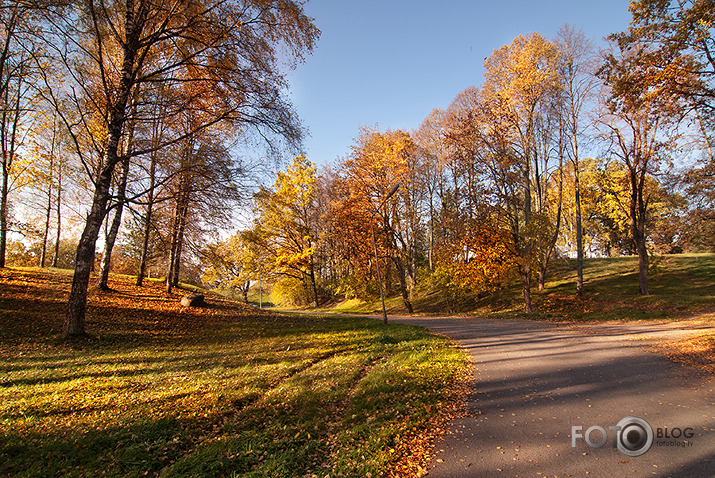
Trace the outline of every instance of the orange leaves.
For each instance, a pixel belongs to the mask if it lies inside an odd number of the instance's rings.
[[[380,274],[384,274],[388,295],[392,285],[390,279],[396,276],[406,308],[410,312],[412,307],[407,298],[412,293],[408,290],[415,283],[417,240],[421,228],[420,205],[417,196],[425,193],[418,191],[417,183],[419,158],[416,145],[409,134],[399,130],[382,132],[364,128],[355,142],[352,154],[342,162],[342,174],[334,180],[332,186],[337,192],[328,215],[331,219],[330,234],[337,255],[350,265],[346,274],[340,278],[340,290],[345,286],[350,290],[350,297],[356,295],[366,297],[376,294]]]
[[[442,241],[437,250],[437,257],[439,265],[449,271],[451,282],[458,287],[467,288],[475,292],[484,292],[497,290],[504,286],[513,275],[518,262],[514,253],[514,249],[509,233],[497,225],[486,216],[480,220],[473,220],[468,222],[463,233],[451,235]]]
[[[345,161],[343,166],[346,172],[346,181],[352,186],[351,193],[361,198],[368,200],[373,199],[378,201],[385,197],[395,184],[409,181],[409,168],[410,162],[416,151],[416,146],[409,134],[400,130],[381,132],[364,128],[352,148],[354,153]],[[378,202],[371,206],[374,209]]]
[[[135,287],[133,277],[114,275],[109,280],[110,292],[90,290],[88,296],[87,331],[90,335],[104,338],[116,336],[119,330],[131,330],[132,340],[159,337],[175,337],[186,336],[214,327],[228,318],[247,313],[256,313],[254,309],[227,302],[210,295],[207,307],[184,309],[179,304],[181,296],[187,292],[179,289],[175,294],[166,295],[162,282],[147,280],[144,287]],[[27,343],[60,333],[66,308],[66,299],[72,281],[69,273],[13,268],[0,270],[0,330],[10,338],[22,337]]]
[[[676,341],[659,344],[656,350],[667,355],[669,359],[676,362],[689,364],[711,373],[715,372],[715,334],[708,332],[701,332],[692,336]]]

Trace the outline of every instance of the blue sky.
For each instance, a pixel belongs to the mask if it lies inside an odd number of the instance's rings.
[[[603,47],[603,36],[626,28],[630,19],[627,0],[495,0],[491,1],[443,0],[437,2],[406,0],[309,0],[304,9],[322,32],[314,53],[289,74],[292,101],[310,135],[305,142],[305,151],[309,159],[319,164],[329,164],[348,154],[361,126],[378,126],[380,130],[393,129],[414,130],[434,108],[446,108],[458,93],[468,87],[482,84],[484,60],[496,49],[511,42],[517,35],[537,32],[551,39],[566,22],[580,29]]]

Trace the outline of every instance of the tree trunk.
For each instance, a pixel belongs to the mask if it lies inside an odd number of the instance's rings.
[[[581,208],[580,190],[579,169],[578,161],[575,161],[575,176],[574,180],[575,194],[575,219],[577,255],[577,295],[582,297],[584,284],[583,273],[584,252],[583,243],[582,217]]]
[[[531,297],[530,293],[531,283],[531,266],[527,259],[523,267],[521,272],[522,286],[522,293],[524,301],[524,310],[527,314],[532,312]]]
[[[85,335],[85,319],[87,303],[87,291],[91,272],[94,265],[96,242],[106,211],[106,206],[109,199],[109,192],[114,161],[107,161],[109,166],[105,167],[97,181],[92,206],[77,248],[75,269],[72,286],[68,302],[68,308],[64,328],[64,337]]]
[[[649,260],[646,244],[645,237],[640,237],[636,244],[639,260],[639,289],[641,295],[649,295],[649,278],[648,276]]]
[[[242,292],[244,300],[245,303],[248,304],[248,295],[250,287],[250,281],[246,281],[242,290]]]
[[[130,156],[136,123],[136,111],[139,92],[139,88],[134,88],[130,117],[127,126],[127,132],[123,147],[122,172],[117,189],[117,196],[113,220],[105,241],[105,246],[99,274],[98,289],[105,291],[109,291],[108,282],[108,278],[111,267],[111,257],[118,233],[121,226],[124,205],[126,201],[126,191],[130,162]]]
[[[18,92],[17,97],[13,99],[14,109],[9,103],[9,89],[7,84],[4,85],[5,91],[5,98],[3,112],[2,124],[0,128],[2,136],[1,143],[3,166],[2,190],[0,192],[0,268],[4,268],[6,264],[7,236],[9,219],[8,215],[9,181],[9,177],[15,157],[17,135],[20,118],[21,81],[18,79]],[[8,114],[13,114],[12,125],[8,123]],[[7,137],[7,127],[11,127],[10,138]]]
[[[637,171],[635,167],[631,168],[630,176],[631,186],[630,211],[630,225],[634,246],[639,258],[639,290],[641,295],[649,295],[648,274],[648,254],[646,244],[646,221],[647,201],[645,201],[643,196],[645,184],[645,165],[643,165],[641,171]]]
[[[560,140],[559,145],[560,154],[559,155],[559,175],[558,198],[557,215],[554,233],[550,239],[539,271],[538,286],[538,290],[543,291],[545,288],[545,281],[548,265],[555,249],[559,237],[562,217],[563,193],[563,159],[564,155],[563,144]]]
[[[109,291],[108,278],[111,267],[111,256],[121,222],[123,205],[119,204],[115,208],[115,213],[113,217],[111,225],[105,236],[105,244],[99,271],[98,276],[97,289],[104,291]]]
[[[184,198],[184,194],[180,193],[177,199],[177,205],[175,211],[175,217],[173,223],[171,251],[166,280],[166,292],[171,294],[173,287],[178,285],[179,272],[181,257],[181,252],[183,245],[183,239],[186,220],[186,215],[189,207],[183,203],[189,200]]]
[[[393,263],[395,264],[397,271],[398,279],[400,286],[400,290],[403,302],[409,314],[413,314],[413,307],[410,300],[409,296],[409,292],[407,286],[406,275],[406,271],[404,266],[401,261],[397,258],[393,256]]]
[[[58,265],[61,233],[61,206],[62,184],[62,160],[61,158],[58,167],[58,181],[56,201],[56,214],[57,218],[56,225],[56,234],[54,248],[54,254],[52,263],[52,267],[57,267]]]
[[[47,251],[47,241],[48,243],[52,206],[52,185],[50,181],[49,189],[47,195],[48,198],[46,211],[44,228],[43,237],[42,248],[40,260],[40,267],[43,268],[45,267]],[[50,172],[52,169],[52,159],[50,164]]]
[[[45,267],[47,251],[47,243],[49,235],[52,207],[52,194],[53,184],[52,182],[54,170],[54,159],[56,135],[56,121],[53,125],[53,133],[51,145],[50,155],[48,187],[47,198],[47,204],[42,247],[40,262],[40,267],[43,268]]]
[[[109,119],[107,127],[107,142],[102,156],[101,171],[96,182],[92,205],[77,249],[75,270],[72,287],[68,301],[68,309],[64,326],[64,337],[84,335],[87,300],[87,292],[91,271],[93,267],[97,239],[106,211],[113,172],[119,161],[118,153],[120,141],[126,120],[126,111],[134,79],[134,65],[142,31],[140,26],[142,22],[135,22],[133,1],[128,0],[126,6],[126,40],[124,44],[121,81],[116,90],[106,96],[113,100],[109,106]]]
[[[531,242],[532,238],[527,237],[519,240],[524,244],[521,249],[523,253],[522,258],[524,262],[522,273],[522,281],[524,304],[524,310],[528,313],[532,313],[531,297],[530,293],[531,283],[531,259],[532,249]],[[532,204],[531,176],[530,172],[531,158],[531,152],[527,149],[525,156],[526,156],[523,180],[524,180],[524,230],[528,233],[531,222]]]
[[[122,162],[122,175],[118,186],[117,197],[117,203],[115,208],[115,212],[112,223],[106,238],[104,251],[99,273],[99,277],[97,287],[101,290],[105,291],[109,290],[108,283],[108,278],[111,267],[111,259],[112,253],[121,224],[127,182],[129,167],[129,158],[127,155]]]
[[[311,259],[310,272],[309,274],[312,290],[314,307],[318,308],[319,302],[316,281],[315,273],[314,268],[314,262],[311,254]]]
[[[171,280],[174,287],[178,286],[180,273],[181,258],[183,247],[186,224],[186,215],[188,210],[188,206],[184,206],[182,210],[182,215],[180,219],[177,239],[176,252],[174,258],[175,263],[172,269],[172,276]]]
[[[143,239],[139,269],[136,282],[137,286],[141,287],[146,273],[148,258],[148,250],[151,231],[151,223],[153,211],[156,167],[156,153],[152,153],[150,161],[150,185],[148,194],[147,209],[145,219],[145,225],[143,233]]]
[[[4,268],[5,266],[6,247],[7,243],[8,217],[8,207],[7,203],[8,199],[8,173],[9,173],[6,161],[3,159],[3,167],[2,188],[0,191],[0,268]]]
[[[649,279],[648,275],[649,259],[646,245],[645,222],[644,212],[643,214],[636,217],[632,217],[631,222],[631,230],[634,242],[634,244],[639,260],[639,290],[641,295],[649,295]]]
[[[174,274],[175,260],[177,249],[178,237],[179,223],[178,225],[179,217],[179,209],[180,207],[177,201],[175,212],[175,216],[173,222],[170,249],[170,253],[166,277],[166,293],[171,294],[173,287],[172,279]]]

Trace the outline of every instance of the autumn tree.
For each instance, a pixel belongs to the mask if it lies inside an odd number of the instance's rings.
[[[382,132],[369,128],[364,128],[352,147],[352,152],[341,164],[342,176],[343,200],[335,204],[334,231],[345,236],[347,227],[352,229],[345,245],[350,254],[355,254],[363,267],[362,277],[366,279],[384,274],[386,285],[390,287],[392,266],[395,272],[403,302],[408,312],[412,312],[412,293],[416,280],[417,267],[424,236],[421,207],[424,203],[418,185],[419,158],[416,146],[409,133],[399,130]],[[371,244],[374,231],[375,247]]]
[[[558,122],[554,113],[560,87],[557,69],[559,57],[557,46],[535,33],[528,37],[518,36],[512,43],[497,50],[485,61],[485,84],[481,90],[474,88],[465,91],[455,100],[452,107],[452,128],[448,136],[455,146],[454,154],[461,157],[468,180],[467,185],[468,197],[467,212],[478,206],[498,207],[502,223],[511,232],[513,252],[519,265],[525,310],[531,313],[531,287],[533,266],[545,257],[538,252],[552,249],[558,229],[557,225],[550,222],[547,212],[549,189],[548,185],[555,170],[553,163],[554,148],[558,159],[562,149],[552,146],[560,141]]]
[[[25,175],[27,179],[27,189],[22,199],[26,208],[26,219],[32,220],[32,210],[43,216],[39,218],[38,234],[40,241],[40,253],[38,263],[40,267],[52,266],[57,268],[59,257],[59,249],[62,236],[62,207],[70,179],[70,169],[67,139],[63,126],[58,122],[54,112],[43,108],[36,110],[33,130],[29,137],[25,149],[32,159],[25,167]]]
[[[245,232],[238,232],[225,240],[210,244],[203,249],[201,253],[202,260],[205,265],[202,278],[203,282],[214,288],[227,291],[239,291],[243,297],[244,302],[248,303],[248,293],[254,283],[266,278],[267,274],[261,277],[262,273],[261,253],[256,244],[248,241]]]
[[[655,88],[662,94],[679,98],[685,107],[693,109],[711,121],[715,121],[715,39],[713,35],[713,22],[715,18],[715,3],[711,0],[641,0],[630,2],[629,9],[633,17],[629,28],[624,32],[613,34],[610,38],[617,43],[620,50],[631,52],[630,64],[633,68],[628,79],[629,84],[642,90]]]
[[[157,252],[151,250],[150,245],[156,243],[152,239],[156,239],[158,235],[158,229],[155,218],[161,205],[166,203],[167,196],[162,193],[172,173],[168,171],[162,172],[167,168],[164,163],[172,163],[173,155],[159,149],[159,145],[167,143],[167,138],[174,134],[169,118],[164,118],[160,111],[165,110],[165,102],[172,101],[166,93],[163,83],[157,83],[151,96],[153,99],[148,123],[145,127],[144,133],[139,141],[146,145],[143,149],[149,149],[138,165],[139,171],[135,180],[138,185],[139,192],[134,202],[136,204],[135,215],[138,219],[138,225],[141,231],[140,257],[137,274],[136,285],[142,286],[151,257]],[[149,94],[145,87],[144,93]]]
[[[176,151],[178,169],[169,184],[171,212],[167,240],[169,248],[166,282],[167,293],[178,284],[183,255],[191,244],[189,240],[192,236],[198,238],[208,229],[214,230],[227,226],[230,221],[230,216],[241,196],[239,192],[239,180],[244,173],[240,164],[234,160],[217,132],[208,130],[182,141]],[[202,247],[194,247],[194,252],[198,252]]]
[[[374,258],[372,251],[372,231],[370,227],[374,218],[365,211],[361,197],[353,193],[353,186],[344,175],[344,171],[339,164],[337,168],[325,168],[318,182],[318,197],[324,223],[324,227],[317,253],[322,254],[327,288],[333,295],[348,298],[363,298],[374,297],[377,293],[376,271],[373,270]],[[382,241],[379,245],[382,252]]]
[[[442,206],[448,202],[447,196],[450,189],[450,178],[456,177],[456,161],[453,155],[448,154],[448,146],[445,140],[445,111],[436,108],[423,121],[417,130],[412,135],[418,147],[417,153],[421,158],[418,176],[426,198],[429,221],[428,249],[427,253],[430,270],[434,270],[434,257],[435,245],[444,231],[439,229],[441,222],[439,217]]]
[[[648,0],[630,1],[629,9],[632,15],[632,21],[626,31],[611,35],[610,39],[617,43],[620,50],[629,52],[630,75],[622,81],[634,90],[656,92],[661,99],[668,98],[672,105],[677,103],[680,117],[701,138],[694,150],[700,153],[697,163],[683,173],[683,180],[692,202],[689,231],[707,231],[712,221],[712,195],[707,192],[715,189],[712,172],[715,168],[712,151],[712,133],[715,125],[715,40],[712,27],[714,19],[715,3],[711,0],[664,1]]]
[[[572,165],[571,172],[573,183],[572,197],[573,201],[573,217],[577,263],[577,281],[576,288],[578,296],[583,294],[583,264],[584,256],[582,208],[581,201],[581,165],[584,137],[589,125],[586,118],[587,108],[595,101],[597,90],[597,82],[594,46],[582,33],[567,25],[559,30],[557,41],[560,54],[558,70],[562,86],[562,107],[561,111],[565,140],[565,153]]]
[[[629,199],[626,210],[630,226],[631,237],[639,259],[639,290],[642,295],[649,295],[648,274],[648,218],[653,193],[649,187],[651,177],[667,170],[672,163],[671,156],[677,143],[677,135],[673,128],[680,106],[678,99],[661,93],[663,89],[633,80],[655,74],[652,65],[642,63],[637,52],[618,47],[609,57],[599,73],[609,88],[609,94],[604,97],[604,110],[598,122],[598,127],[611,155],[627,167]]]
[[[21,150],[29,133],[32,113],[37,107],[37,97],[34,85],[35,66],[32,61],[32,55],[37,52],[38,48],[34,38],[38,28],[37,15],[43,6],[41,1],[37,3],[18,0],[4,1],[0,9],[0,188],[0,267],[4,267],[8,233],[10,222],[10,193],[25,168],[16,163],[23,161],[27,162],[30,158],[21,158]]]
[[[261,264],[265,264],[266,269],[277,275],[292,278],[305,285],[305,289],[316,307],[319,302],[319,298],[314,255],[318,238],[316,232],[315,196],[316,166],[302,155],[297,157],[285,172],[279,172],[272,188],[261,188],[254,196],[254,209],[257,215],[253,229],[243,236],[243,240],[257,248],[262,256]]]
[[[46,48],[63,64],[69,82],[64,90],[53,92],[52,98],[58,105],[60,93],[68,92],[75,107],[75,118],[63,117],[78,144],[80,133],[89,138],[96,154],[81,158],[92,181],[94,190],[92,202],[77,252],[77,260],[64,331],[66,336],[84,334],[87,289],[98,233],[107,212],[112,178],[116,168],[125,159],[121,147],[131,115],[130,102],[135,90],[160,81],[182,93],[185,100],[177,109],[162,112],[167,117],[175,116],[190,108],[202,119],[194,125],[196,130],[170,139],[171,143],[182,141],[196,132],[221,122],[229,122],[239,131],[254,129],[291,140],[299,139],[300,133],[288,103],[283,99],[284,80],[277,65],[279,52],[287,58],[301,59],[304,52],[311,50],[318,32],[299,4],[291,1],[212,1],[167,3],[161,0],[84,0],[78,8],[63,16],[46,18],[53,25],[53,33],[46,35]],[[163,143],[146,150],[134,150],[131,154],[136,157],[167,146]],[[143,118],[144,108],[136,110],[139,118]]]

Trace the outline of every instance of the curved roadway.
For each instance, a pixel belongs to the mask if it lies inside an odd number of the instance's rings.
[[[673,325],[602,325],[571,327],[561,324],[524,321],[426,317],[400,317],[390,321],[417,324],[454,339],[472,355],[474,362],[474,381],[464,416],[450,420],[447,434],[438,441],[428,474],[430,478],[485,477],[654,477],[715,478],[715,400],[713,377],[686,366],[673,363],[660,355],[645,350],[649,339],[662,335],[674,336],[681,332]],[[630,456],[614,448],[615,432],[609,428],[622,423],[629,431],[643,425],[628,417],[643,418],[653,431],[652,446],[637,443],[638,433],[622,438],[624,450],[633,454],[648,450],[639,456]],[[591,447],[581,435],[587,435],[591,444],[598,445],[604,437],[601,430],[606,431],[606,444],[598,448]],[[648,433],[640,433],[647,441]]]

